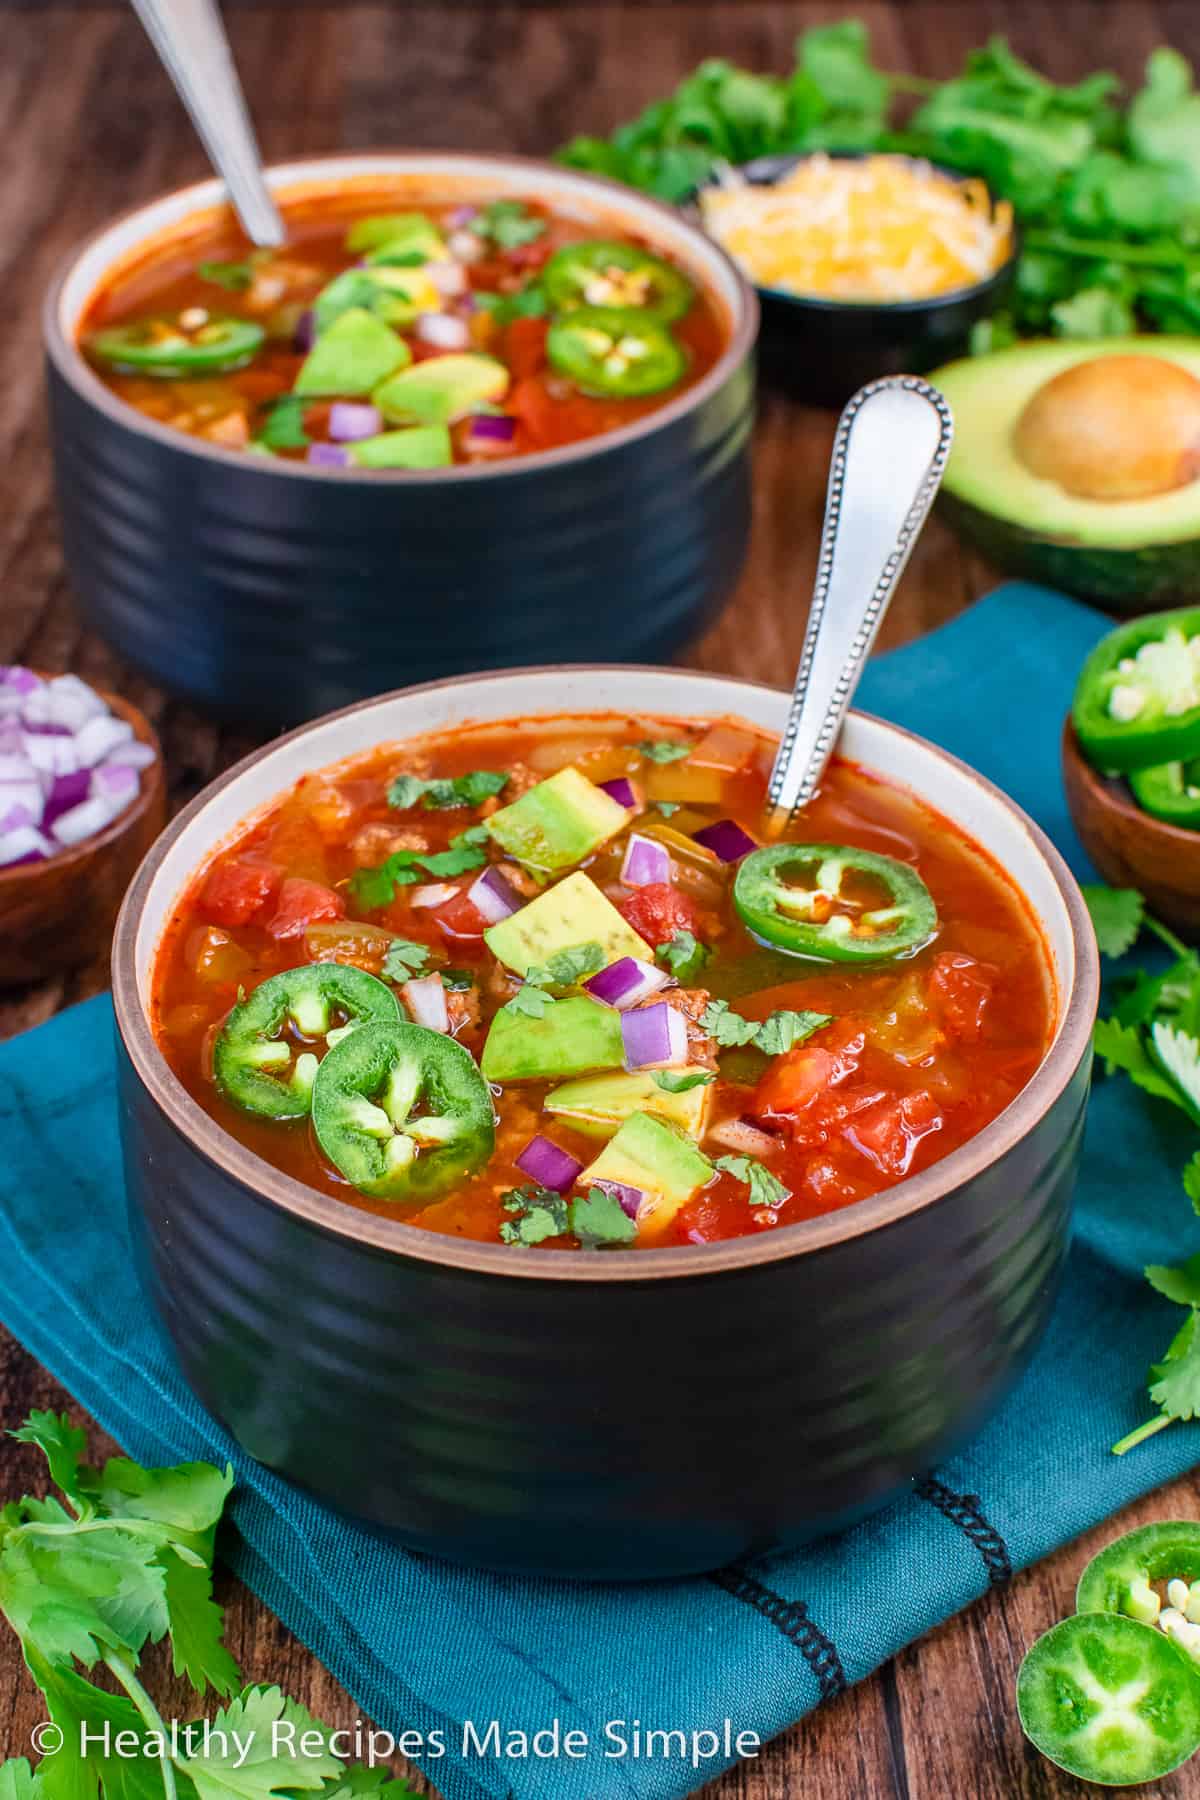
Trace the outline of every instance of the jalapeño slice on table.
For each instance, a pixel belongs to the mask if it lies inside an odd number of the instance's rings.
[[[1127,779],[1136,800],[1143,811],[1165,822],[1189,829],[1200,828],[1200,757],[1185,762],[1175,761],[1130,771]]]
[[[602,240],[563,246],[547,260],[540,280],[553,311],[565,311],[579,306],[644,310],[667,322],[681,317],[691,306],[696,291],[686,277],[666,261],[630,243]]]
[[[553,369],[575,381],[585,393],[613,398],[635,398],[659,392],[676,383],[686,370],[686,355],[665,324],[651,313],[635,308],[580,307],[557,318],[547,333],[546,354]]]
[[[1076,1605],[1078,1613],[1122,1613],[1146,1624],[1159,1624],[1168,1630],[1170,1613],[1184,1613],[1186,1623],[1195,1624],[1200,1614],[1200,1521],[1179,1520],[1153,1524],[1130,1531],[1098,1553],[1085,1567],[1077,1588]],[[1166,1591],[1168,1605],[1165,1609],[1156,1582]],[[1195,1598],[1182,1592],[1195,1584]]]
[[[232,1103],[248,1113],[279,1120],[301,1118],[308,1114],[320,1054],[367,1021],[399,1021],[400,1005],[393,991],[375,976],[352,966],[321,962],[283,971],[263,982],[230,1012],[215,1042],[213,1064],[216,1086]]]
[[[740,863],[733,888],[734,907],[746,928],[762,941],[791,954],[828,962],[875,963],[914,953],[930,941],[937,931],[937,912],[928,888],[910,864],[857,847],[826,844],[778,844],[754,850]]]
[[[98,330],[87,339],[87,348],[95,357],[119,371],[166,378],[211,375],[233,371],[247,364],[265,340],[264,327],[253,322],[229,317],[214,317],[202,308],[190,308],[172,317],[151,318]],[[197,315],[193,324],[188,314]]]
[[[385,1200],[430,1200],[487,1160],[495,1145],[495,1117],[490,1090],[469,1052],[454,1039],[413,1022],[365,1024],[331,1050],[318,1069],[313,1092],[313,1124],[321,1150],[359,1192]]]
[[[1189,1758],[1200,1745],[1200,1682],[1185,1655],[1161,1631],[1118,1613],[1079,1613],[1055,1626],[1036,1641],[1022,1661],[1017,1684],[1018,1711],[1025,1734],[1048,1759],[1082,1780],[1113,1786],[1133,1785],[1159,1778]]]
[[[1081,748],[1096,768],[1114,774],[1200,755],[1200,607],[1148,615],[1107,634],[1089,655],[1081,670],[1072,705],[1072,719]]]

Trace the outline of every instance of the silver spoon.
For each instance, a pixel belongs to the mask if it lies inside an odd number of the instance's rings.
[[[133,0],[134,6],[203,143],[211,162],[226,183],[231,201],[248,236],[255,245],[272,248],[286,241],[283,221],[266,184],[257,143],[219,12],[213,0]]]
[[[835,438],[817,577],[789,714],[768,786],[769,825],[779,833],[816,792],[885,612],[940,485],[953,435],[953,420],[945,399],[928,383],[914,376],[896,376],[873,382],[854,395],[842,413]]]

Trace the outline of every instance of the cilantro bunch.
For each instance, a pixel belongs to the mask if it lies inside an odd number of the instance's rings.
[[[958,76],[940,83],[876,69],[863,23],[852,19],[809,30],[797,42],[794,68],[783,75],[753,74],[722,60],[707,60],[674,91],[607,138],[577,137],[560,152],[563,162],[641,187],[673,203],[683,202],[724,163],[737,165],[769,153],[853,150],[893,151],[920,156],[985,179],[997,195],[1010,201],[1024,232],[1011,313],[983,323],[974,348],[995,348],[1024,332],[1083,338],[1127,333],[1139,328],[1200,334],[1200,100],[1187,59],[1163,46],[1148,57],[1143,88],[1121,107],[1117,78],[1101,71],[1074,85],[1057,85],[1017,58],[1001,38],[971,52]]]
[[[48,1718],[62,1730],[62,1746],[33,1769],[24,1757],[0,1765],[2,1800],[297,1800],[403,1800],[415,1791],[380,1768],[348,1767],[329,1749],[329,1732],[298,1703],[273,1686],[241,1687],[238,1668],[222,1640],[223,1611],[212,1599],[213,1537],[234,1477],[203,1461],[150,1470],[119,1456],[97,1470],[82,1464],[85,1436],[64,1416],[35,1411],[13,1437],[41,1447],[62,1498],[25,1496],[0,1510],[0,1610],[19,1639],[27,1667],[45,1696]],[[210,1720],[181,1725],[164,1720],[138,1675],[143,1649],[168,1637],[175,1670],[201,1696],[210,1689],[225,1702]],[[141,1753],[106,1757],[96,1743],[120,1734]],[[102,1665],[117,1684],[116,1694],[88,1679]]]
[[[1135,891],[1095,886],[1083,889],[1102,954],[1123,959],[1145,930],[1159,939],[1173,958],[1164,969],[1134,971],[1117,981],[1114,1011],[1095,1028],[1095,1050],[1109,1075],[1121,1071],[1142,1090],[1181,1109],[1200,1130],[1200,953],[1185,946],[1164,924],[1146,914],[1143,897]],[[1112,1447],[1120,1455],[1173,1421],[1200,1418],[1200,1256],[1199,1252],[1177,1266],[1148,1265],[1143,1273],[1153,1288],[1188,1311],[1162,1358],[1149,1372],[1149,1396],[1158,1409],[1153,1417]],[[1182,1171],[1182,1186],[1195,1211],[1200,1215],[1200,1148]]]

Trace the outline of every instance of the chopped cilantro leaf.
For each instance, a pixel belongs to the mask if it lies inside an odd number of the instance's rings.
[[[1162,1068],[1170,1075],[1182,1097],[1182,1102],[1200,1123],[1200,1044],[1194,1036],[1177,1028],[1161,1019],[1157,1019],[1150,1030],[1154,1049]]]
[[[196,272],[200,279],[217,285],[231,292],[243,292],[253,284],[254,270],[248,261],[234,262],[206,261],[198,264]]]
[[[469,990],[474,984],[474,974],[468,969],[448,967],[441,970],[442,983],[444,988],[452,992],[463,992]]]
[[[665,818],[669,818],[680,809],[681,803],[659,800],[654,803],[657,811]]]
[[[554,1002],[553,997],[540,988],[526,983],[517,992],[502,1010],[508,1013],[540,1019]]]
[[[1193,1307],[1200,1307],[1200,1254],[1196,1254],[1182,1264],[1174,1267],[1151,1265],[1144,1269],[1145,1278],[1155,1290],[1176,1303]]]
[[[715,1167],[749,1186],[749,1203],[754,1207],[776,1208],[789,1198],[792,1192],[766,1166],[755,1158],[744,1155],[727,1155],[717,1159]]]
[[[605,951],[598,942],[590,941],[552,954],[545,964],[533,966],[526,972],[525,981],[527,985],[539,988],[554,986],[571,986],[602,969],[606,961]]]
[[[680,1093],[689,1091],[698,1086],[706,1086],[717,1080],[714,1072],[702,1069],[692,1069],[681,1071],[660,1070],[653,1073],[653,1080],[660,1089],[669,1093]]]
[[[543,235],[547,229],[545,221],[531,214],[522,202],[515,200],[497,200],[488,204],[472,225],[474,232],[489,237],[502,249],[513,249],[530,242]]]
[[[663,740],[657,741],[641,741],[637,746],[638,751],[643,758],[658,764],[666,764],[686,758],[691,752],[693,745]]]
[[[502,1241],[508,1244],[530,1247],[548,1239],[564,1235],[569,1227],[569,1211],[567,1201],[558,1193],[537,1185],[508,1191],[500,1198],[503,1210],[513,1216],[501,1224],[499,1232]]]
[[[536,284],[531,284],[514,293],[505,295],[476,290],[472,296],[476,307],[489,313],[493,322],[499,326],[506,325],[516,318],[544,316],[549,310],[549,302],[543,289]]]
[[[1164,1360],[1151,1368],[1150,1396],[1171,1419],[1190,1420],[1200,1414],[1200,1315],[1192,1309],[1168,1349]]]
[[[385,979],[400,984],[407,982],[426,968],[430,959],[430,950],[426,945],[399,937],[393,941],[385,955],[382,972]]]
[[[710,952],[689,930],[676,930],[669,942],[658,946],[655,953],[657,960],[664,964],[679,981],[687,982],[695,978],[709,959]]]
[[[759,1022],[746,1019],[731,1009],[728,1001],[716,1000],[708,1003],[699,1021],[702,1029],[722,1047],[734,1047],[753,1043],[759,1029]]]
[[[784,1053],[819,1029],[831,1023],[832,1016],[809,1011],[782,1009],[772,1013],[760,1027],[754,1039],[755,1044],[764,1054],[773,1055]]]
[[[607,1190],[593,1186],[586,1195],[575,1199],[570,1208],[571,1229],[585,1248],[609,1248],[631,1243],[637,1234],[637,1223],[624,1210],[616,1196]]]
[[[439,879],[449,878],[483,866],[487,859],[479,844],[479,837],[486,835],[480,827],[456,835],[446,850],[432,853],[406,849],[395,852],[379,867],[359,869],[350,880],[349,891],[356,904],[368,910],[378,909],[390,904],[395,897],[395,887],[413,884],[422,879],[422,871]]]
[[[1119,889],[1097,884],[1088,884],[1082,889],[1101,952],[1108,957],[1119,958],[1127,953],[1138,937],[1144,920],[1145,904],[1142,895],[1134,889]]]
[[[271,450],[304,448],[311,442],[304,426],[306,403],[302,397],[288,394],[274,402],[258,430],[257,441]]]
[[[406,773],[394,778],[387,792],[388,804],[396,810],[408,810],[419,802],[427,809],[448,809],[477,806],[503,789],[509,778],[507,773],[479,770],[451,778],[425,780]]]

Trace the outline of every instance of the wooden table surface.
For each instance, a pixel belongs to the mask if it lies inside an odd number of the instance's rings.
[[[1103,65],[1134,78],[1148,50],[1165,40],[1200,58],[1200,18],[1194,0],[868,0],[854,8],[747,0],[482,4],[231,5],[231,35],[268,158],[388,144],[547,152],[574,130],[604,131],[658,94],[703,57],[720,54],[761,67],[784,67],[797,31],[850,10],[866,18],[882,65],[948,76],[969,47],[997,32],[1060,81]],[[0,117],[5,147],[0,195],[0,385],[4,472],[0,527],[0,659],[74,671],[125,693],[153,717],[166,745],[173,802],[178,805],[255,742],[165,698],[78,626],[56,536],[39,369],[39,296],[72,243],[111,214],[205,171],[201,153],[132,15],[112,5],[0,4]],[[1156,1518],[1200,1515],[1200,1483],[1184,1480],[999,1589],[704,1791],[713,1800],[819,1795],[822,1800],[1052,1800],[1084,1791],[1026,1748],[1015,1718],[1012,1681],[1030,1639],[1066,1612],[1084,1558],[1122,1527]],[[682,659],[704,668],[777,682],[796,663],[816,554],[832,419],[764,393],[755,449],[755,528],[745,578],[726,616]],[[279,1682],[331,1723],[352,1722],[357,1708],[320,1665],[230,1575],[220,1577],[232,1648],[250,1679]],[[918,549],[883,635],[890,645],[940,624],[984,591],[995,577],[935,520]],[[65,1407],[90,1428],[96,1455],[113,1448],[43,1369],[0,1331],[0,1427],[14,1426],[31,1406]],[[0,1639],[0,1752],[21,1755],[42,1705],[10,1639]],[[0,1031],[16,1031],[105,986],[106,970],[96,966],[71,979],[0,997]],[[6,1443],[2,1495],[5,1499],[41,1482],[36,1456]],[[1165,1795],[1200,1795],[1200,1763],[1153,1789]],[[161,1661],[153,1664],[152,1686],[169,1714],[173,1688]]]

